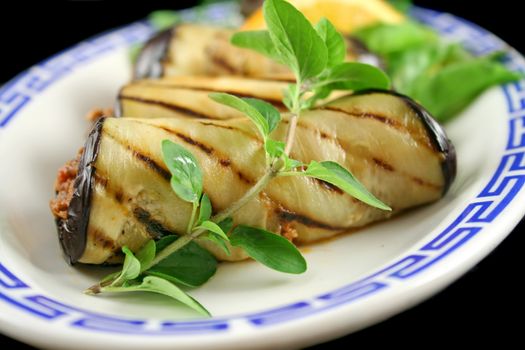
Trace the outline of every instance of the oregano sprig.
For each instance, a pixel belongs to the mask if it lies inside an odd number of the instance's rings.
[[[263,11],[268,30],[236,33],[231,40],[234,45],[254,50],[288,67],[294,73],[296,82],[285,89],[283,103],[289,109],[287,136],[283,141],[272,138],[272,132],[281,124],[281,114],[272,104],[256,99],[239,97],[224,93],[209,94],[211,99],[241,112],[253,122],[264,144],[263,148],[266,155],[265,172],[247,192],[223,211],[213,214],[212,201],[206,193],[203,184],[203,172],[196,157],[189,151],[180,145],[168,140],[163,140],[161,146],[164,163],[172,175],[170,185],[175,194],[182,200],[191,204],[191,212],[185,231],[180,236],[170,235],[155,242],[150,239],[135,256],[126,246],[122,248],[125,258],[122,271],[110,275],[86,291],[86,293],[147,291],[171,297],[205,315],[210,313],[178,286],[195,287],[203,284],[215,274],[217,262],[210,253],[199,246],[195,241],[204,239],[213,242],[228,255],[231,247],[241,248],[251,257],[268,267],[278,271],[295,274],[303,273],[307,268],[306,261],[294,244],[282,237],[263,228],[240,225],[235,226],[232,218],[236,212],[258,195],[275,177],[302,176],[312,177],[332,184],[364,203],[383,210],[391,209],[372,194],[344,167],[332,161],[312,161],[307,165],[290,157],[294,142],[297,123],[304,110],[314,108],[318,101],[329,96],[333,90],[357,90],[370,88],[387,89],[390,83],[388,77],[379,69],[362,63],[344,62],[346,51],[345,40],[328,20],[323,19],[314,26],[292,5],[282,0],[265,0]]]

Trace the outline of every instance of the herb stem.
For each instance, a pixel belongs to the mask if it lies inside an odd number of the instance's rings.
[[[287,130],[284,153],[288,156],[289,156],[294,143],[296,130],[299,117],[299,114],[293,113],[289,121],[289,126]]]
[[[196,214],[198,206],[198,202],[196,201],[192,202],[192,206],[193,204],[191,216],[189,221],[188,224],[186,231],[187,234],[190,234],[193,228]]]
[[[263,190],[270,181],[272,179],[278,174],[279,170],[278,171],[279,162],[274,162],[272,165],[253,187],[252,187],[238,200],[229,207],[213,216],[210,220],[216,223],[218,223],[231,216],[240,209]],[[199,236],[208,230],[201,228],[180,237],[157,254],[155,258],[148,264],[141,267],[141,272],[145,271],[155,265],[186,245]]]

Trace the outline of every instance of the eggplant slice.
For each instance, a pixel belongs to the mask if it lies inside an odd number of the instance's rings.
[[[124,118],[107,118],[99,121],[88,138],[75,181],[70,184],[72,196],[65,218],[57,217],[58,232],[64,251],[70,262],[97,264],[119,261],[121,247],[126,245],[136,252],[149,238],[157,238],[170,233],[183,234],[191,211],[191,205],[179,199],[169,186],[170,174],[162,161],[161,140],[169,139],[186,147],[196,156],[203,170],[204,190],[210,198],[215,211],[220,211],[242,196],[263,174],[265,161],[261,140],[251,122],[245,118],[222,120],[175,118],[154,119]],[[339,99],[318,109],[304,113],[299,122],[296,140],[291,156],[306,163],[312,160],[334,160],[349,169],[374,194],[393,209],[392,213],[372,208],[324,182],[304,177],[286,177],[274,179],[258,197],[254,199],[234,216],[234,223],[258,226],[279,233],[298,244],[311,242],[380,220],[385,219],[408,208],[435,201],[442,196],[455,176],[455,155],[453,147],[443,131],[420,106],[406,97],[383,91],[372,91]],[[231,256],[227,256],[214,246],[203,241],[198,242],[222,260],[240,260],[247,257],[241,250],[234,248]],[[283,122],[272,136],[276,139],[284,139],[288,120],[285,113]]]
[[[155,79],[163,77],[186,75],[200,75],[211,76],[234,75],[273,80],[294,81],[293,75],[288,68],[269,59],[253,51],[236,47],[229,42],[235,30],[218,27],[185,23],[159,33],[148,41],[142,49],[137,58],[134,69],[134,79]],[[368,51],[362,42],[355,38],[347,38],[347,61],[358,61],[382,67],[383,63],[380,58]]]
[[[115,111],[117,117],[159,118],[172,117],[186,117],[210,119],[228,119],[238,117],[243,117],[241,113],[211,100],[208,95],[214,92],[225,92],[241,97],[249,97],[262,99],[284,112],[285,108],[282,103],[284,90],[288,84],[284,82],[233,77],[178,76],[160,79],[138,80],[125,85],[120,91]]]

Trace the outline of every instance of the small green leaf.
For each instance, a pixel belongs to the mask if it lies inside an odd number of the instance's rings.
[[[399,11],[405,13],[413,6],[412,1],[413,0],[388,0],[389,3]]]
[[[276,158],[277,158],[281,157],[284,153],[285,145],[285,143],[281,141],[271,140],[273,139],[267,139],[265,143],[265,150],[269,156]]]
[[[439,121],[447,121],[466,107],[481,93],[489,87],[518,80],[523,79],[524,75],[509,70],[500,63],[495,61],[490,57],[484,57],[480,58],[476,58],[466,61],[448,65],[436,72],[422,75],[418,77],[412,82],[411,91],[411,97],[418,101],[434,115]]]
[[[162,150],[164,163],[165,163],[172,175],[170,183],[173,190],[182,200],[189,202],[198,202],[202,193],[202,172],[197,160],[194,155],[183,147],[169,140],[162,140]]]
[[[211,221],[205,221],[197,228],[205,229],[218,235],[222,238],[227,241],[229,241],[228,237],[219,225]]]
[[[209,198],[206,194],[203,194],[201,198],[199,209],[199,216],[197,222],[197,226],[199,225],[210,218],[212,213],[212,207],[211,202]]]
[[[276,50],[281,57],[280,61],[291,68],[298,78],[299,81],[303,81],[316,75],[323,71],[326,66],[328,57],[326,45],[311,24],[304,15],[287,2],[282,0],[266,0],[263,5],[263,11],[269,34]]]
[[[225,240],[218,235],[212,232],[209,232],[204,236],[201,237],[214,243],[220,247],[227,255],[231,255],[231,253],[227,245]]]
[[[263,30],[261,31],[248,31],[238,32],[233,35],[231,39],[231,43],[236,46],[243,48],[250,49],[264,55],[277,62],[281,64],[281,58],[279,54],[276,50],[268,32],[269,31]]]
[[[160,10],[152,12],[148,17],[148,20],[153,26],[156,30],[160,31],[171,27],[177,23],[180,19],[180,15],[176,12],[171,10]]]
[[[125,259],[123,265],[122,270],[117,278],[115,279],[111,285],[115,285],[122,282],[134,279],[138,277],[141,271],[141,265],[138,259],[134,255],[132,251],[126,246],[122,247],[122,251],[125,255]]]
[[[284,88],[283,95],[283,103],[290,111],[294,110],[294,103],[295,97],[297,90],[297,84],[289,84],[285,90]]]
[[[240,98],[236,96],[230,94],[224,93],[212,93],[208,95],[211,99],[217,102],[233,108],[243,113],[251,119],[265,140],[269,133],[269,126],[268,122],[264,116],[251,104],[247,102],[244,98]]]
[[[233,230],[230,236],[230,243],[234,246],[238,246],[244,249],[249,256],[263,264],[275,270],[287,273],[298,274],[305,272],[307,268],[306,261],[297,248],[288,240],[280,236],[265,230],[258,228],[240,225]]]
[[[395,54],[420,45],[426,45],[438,42],[440,37],[433,30],[418,23],[407,21],[400,24],[389,24],[383,23],[365,27],[353,33],[361,40],[362,40],[370,51],[384,57],[389,58],[391,54]]]
[[[307,169],[304,173],[304,175],[316,178],[324,181],[336,186],[349,194],[359,200],[374,207],[384,210],[390,210],[392,209],[378,199],[371,193],[346,169],[337,163],[330,161],[326,161],[319,163],[312,160]]]
[[[154,240],[149,240],[143,246],[136,255],[136,257],[142,266],[148,266],[154,258],[156,253],[156,245]]]
[[[227,234],[230,232],[233,226],[233,219],[230,217],[228,217],[222,221],[218,223],[219,227]]]
[[[140,285],[132,285],[120,287],[104,287],[102,291],[109,292],[132,292],[136,291],[149,292],[160,294],[170,297],[186,305],[200,313],[210,317],[210,313],[198,302],[174,284],[165,279],[154,276],[146,276]]]
[[[268,124],[268,132],[271,133],[277,126],[281,120],[281,115],[279,111],[271,104],[265,101],[259,99],[251,98],[243,98],[243,100],[259,111],[259,112],[266,120]]]
[[[176,283],[180,283],[192,287],[196,287],[202,285],[207,281],[215,274],[217,267],[217,262],[213,255],[193,241],[189,243],[146,271],[145,274],[158,276]],[[164,237],[155,243],[157,252],[161,251],[170,244],[174,242],[179,237],[172,235]]]
[[[317,88],[322,87],[330,90],[351,90],[355,91],[367,89],[388,89],[390,86],[390,79],[383,71],[376,67],[367,64],[356,62],[344,62],[330,69],[327,78],[318,83],[315,87]],[[327,91],[323,91],[323,98],[327,96]]]
[[[284,155],[284,159],[285,163],[284,171],[289,171],[296,168],[300,167],[304,165],[302,162],[288,157],[289,156]]]
[[[346,45],[345,41],[343,37],[337,30],[330,21],[323,17],[317,24],[315,28],[317,32],[324,42],[327,48],[328,57],[327,62],[327,67],[332,67],[337,65],[343,62],[346,56]]]

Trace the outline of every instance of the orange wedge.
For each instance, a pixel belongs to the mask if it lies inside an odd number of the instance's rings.
[[[288,1],[304,14],[312,23],[317,23],[323,16],[331,21],[340,32],[347,34],[361,27],[375,23],[380,22],[395,24],[405,20],[404,15],[399,12],[385,1],[381,0],[290,0]],[[258,8],[251,16],[247,18],[240,30],[257,30],[266,28],[262,8]]]

